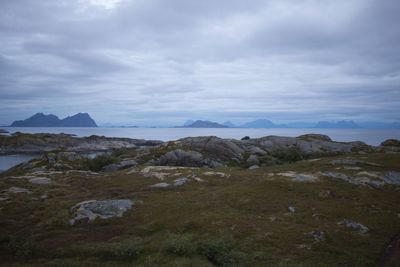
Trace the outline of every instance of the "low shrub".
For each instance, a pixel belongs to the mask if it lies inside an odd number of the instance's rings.
[[[113,155],[103,154],[104,155],[100,155],[92,159],[84,159],[83,162],[83,167],[91,171],[101,171],[103,167],[104,167],[111,164],[119,162],[117,157]]]
[[[242,257],[239,252],[235,251],[233,242],[229,239],[225,238],[226,239],[220,239],[203,241],[199,246],[198,250],[199,254],[204,256],[211,262],[217,266],[223,267],[227,267],[240,266],[241,259]]]
[[[112,254],[115,258],[122,259],[135,259],[139,258],[141,254],[142,254],[144,249],[143,245],[143,241],[140,239],[133,239],[135,240],[131,240],[123,242],[114,246]]]
[[[180,256],[188,256],[194,254],[196,251],[196,244],[193,240],[192,236],[189,234],[169,234],[165,241],[164,246],[165,250],[169,253]]]

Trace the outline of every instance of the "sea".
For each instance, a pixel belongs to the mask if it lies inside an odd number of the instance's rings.
[[[110,137],[123,137],[128,138],[152,140],[171,141],[186,137],[207,136],[215,136],[225,138],[242,139],[245,135],[251,138],[255,138],[272,135],[293,137],[308,133],[323,134],[330,136],[332,140],[345,142],[352,141],[362,141],[370,145],[378,145],[383,141],[387,139],[400,139],[400,129],[330,129],[308,128],[275,128],[271,129],[239,128],[111,128],[99,127],[95,128],[51,127],[1,127],[11,133],[19,132],[26,133],[60,133],[73,134],[80,137],[95,135]],[[32,159],[32,155],[2,155],[0,158],[0,171],[3,171],[11,167],[26,161]]]

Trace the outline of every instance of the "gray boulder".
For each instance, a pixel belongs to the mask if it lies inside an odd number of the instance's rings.
[[[137,163],[135,160],[131,159],[127,159],[117,163],[111,164],[104,167],[103,166],[103,171],[108,172],[112,172],[125,169],[128,168],[133,167],[137,165]]]
[[[366,226],[360,223],[353,220],[348,219],[344,219],[337,224],[342,225],[347,228],[358,232],[362,234],[364,234],[368,232],[369,230],[370,229]]]
[[[248,168],[250,170],[255,170],[261,168],[257,165],[253,165]]]
[[[400,185],[400,172],[392,171],[388,171],[390,172],[386,172],[382,178],[382,180],[388,184],[393,185]]]
[[[181,186],[187,183],[188,181],[189,183],[189,179],[185,177],[181,177],[183,178],[179,178],[175,180],[174,181],[173,186],[178,187],[176,186]]]
[[[242,153],[246,151],[241,147],[241,141],[226,139],[219,138],[214,136],[210,136],[206,137],[191,137],[178,140],[178,145],[185,149],[196,151],[201,153],[209,158],[222,162],[229,162],[234,161],[239,163],[243,160]]]
[[[259,160],[257,156],[255,155],[250,155],[248,159],[247,158],[246,162],[248,166],[257,165],[259,164]]]
[[[168,152],[159,158],[158,163],[158,165],[167,166],[174,166],[195,167],[201,167],[207,164],[207,163],[204,159],[202,154],[198,152],[194,151],[186,151],[179,149],[177,149],[172,151]]]
[[[81,221],[92,221],[96,219],[96,218],[105,219],[116,217],[121,217],[125,212],[131,208],[134,203],[128,199],[118,199],[116,200],[104,200],[100,201],[96,200],[92,200],[81,202],[77,204],[71,208],[71,213],[73,214],[73,218],[69,221],[71,225],[73,225]]]

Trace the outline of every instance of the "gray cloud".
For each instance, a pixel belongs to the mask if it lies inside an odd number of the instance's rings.
[[[280,1],[257,0],[253,1],[119,0],[43,0],[39,1],[21,0],[2,0],[0,7],[0,124],[7,124],[40,111],[65,116],[82,111],[89,112],[100,122],[147,125],[158,124],[163,125],[180,124],[183,120],[196,118],[241,121],[258,118],[267,118],[282,122],[300,120],[346,119],[391,121],[400,119],[400,55],[397,50],[400,43],[400,5],[397,0],[307,1],[284,0]]]

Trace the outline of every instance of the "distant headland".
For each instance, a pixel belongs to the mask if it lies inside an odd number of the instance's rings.
[[[50,114],[46,115],[42,113],[36,113],[36,114],[24,120],[14,121],[9,127],[97,127],[96,122],[92,119],[88,113],[78,113],[72,116],[69,116],[63,119],[59,119],[56,115]]]

